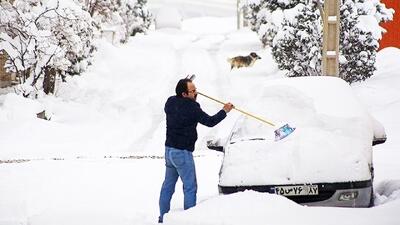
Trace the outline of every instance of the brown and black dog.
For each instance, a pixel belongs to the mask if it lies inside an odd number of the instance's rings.
[[[237,68],[244,67],[248,67],[253,65],[257,59],[261,59],[262,58],[255,53],[256,52],[252,52],[247,56],[237,56],[232,58],[228,58],[228,62],[229,62],[231,66],[231,70],[236,67]]]

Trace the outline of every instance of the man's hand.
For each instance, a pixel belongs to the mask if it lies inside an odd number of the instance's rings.
[[[234,107],[235,106],[231,103],[229,102],[225,104],[223,108],[223,110],[227,113],[231,111]]]

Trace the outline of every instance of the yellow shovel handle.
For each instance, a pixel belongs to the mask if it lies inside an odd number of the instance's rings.
[[[244,114],[260,121],[268,124],[272,126],[274,126],[276,125],[271,122],[257,116],[251,114],[238,108],[234,107],[234,109]],[[219,100],[207,95],[197,91],[198,95],[199,93],[200,95],[210,99],[223,105],[225,105],[225,103]]]

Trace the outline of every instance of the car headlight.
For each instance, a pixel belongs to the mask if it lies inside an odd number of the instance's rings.
[[[358,196],[358,191],[348,191],[346,192],[342,192],[339,197],[338,200],[341,201],[347,201],[356,199]]]

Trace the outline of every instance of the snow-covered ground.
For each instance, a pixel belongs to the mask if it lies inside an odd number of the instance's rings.
[[[99,42],[99,51],[90,70],[81,76],[77,76],[60,85],[55,97],[43,96],[36,100],[26,99],[11,93],[0,95],[0,195],[0,225],[26,224],[33,225],[96,225],[155,224],[158,216],[158,197],[164,174],[163,147],[165,137],[165,117],[163,111],[164,103],[168,96],[173,95],[176,82],[188,74],[197,74],[195,82],[198,90],[223,100],[232,102],[237,106],[243,106],[261,89],[260,84],[268,80],[283,77],[284,73],[278,70],[271,57],[269,49],[263,49],[256,35],[247,29],[237,31],[235,17],[204,17],[184,20],[181,31],[167,28],[132,38],[127,45],[113,46],[104,41]],[[226,196],[217,195],[218,173],[223,154],[207,150],[205,144],[209,137],[227,135],[239,114],[232,111],[223,122],[214,128],[198,127],[199,135],[195,155],[198,177],[198,206],[186,211],[182,210],[182,186],[179,182],[172,203],[172,210],[165,218],[165,224],[183,225],[290,224],[371,224],[400,225],[400,163],[400,131],[400,106],[399,49],[387,48],[378,53],[376,75],[365,82],[354,84],[353,88],[372,114],[385,126],[388,140],[385,144],[374,147],[376,207],[364,209],[309,207],[300,206],[283,197],[249,191]],[[232,56],[249,54],[253,50],[262,57],[253,67],[231,71],[226,59]],[[205,111],[211,114],[222,107],[199,96],[198,100]],[[36,113],[45,110],[51,121],[36,119]],[[22,163],[3,163],[11,159]]]

